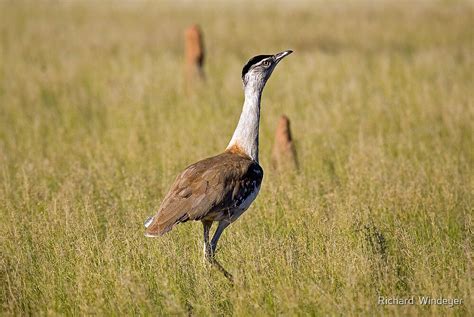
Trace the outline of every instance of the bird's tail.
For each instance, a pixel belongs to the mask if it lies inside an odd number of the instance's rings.
[[[144,223],[145,228],[148,228],[153,221],[154,220],[154,216],[149,216],[151,217],[148,217],[146,221]]]
[[[166,224],[160,223],[156,217],[157,216],[150,216],[144,223],[145,228],[146,228],[145,232],[145,236],[148,237],[158,237],[163,235],[172,229],[172,224],[171,226]]]
[[[146,221],[144,223],[145,228],[148,229],[149,227],[153,222],[155,217],[153,216],[149,216],[151,217],[148,217]],[[145,236],[148,237],[155,237],[158,235],[152,234],[148,231],[150,230],[146,230],[145,232]]]

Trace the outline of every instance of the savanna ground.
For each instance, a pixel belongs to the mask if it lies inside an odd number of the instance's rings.
[[[0,2],[0,304],[2,315],[125,315],[340,315],[473,315],[473,130],[474,118],[473,51],[474,7],[471,2],[357,2],[279,4],[272,2],[245,5],[208,3],[197,6],[164,3],[28,2]],[[144,239],[143,221],[156,209],[176,174],[191,162],[223,151],[239,118],[243,98],[240,77],[242,65],[253,55],[290,49],[296,52],[278,65],[263,95],[260,162],[266,172],[259,198],[243,216],[224,232],[216,258],[236,277],[233,287],[218,271],[202,263],[202,225],[194,222],[180,225],[161,239]],[[183,28],[197,21],[205,33],[207,82],[186,95],[183,77]],[[284,113],[290,116],[301,167],[299,173],[276,173],[271,169],[270,155],[277,118]],[[389,297],[427,296],[461,298],[464,304],[451,308],[444,306],[377,306],[378,295]]]

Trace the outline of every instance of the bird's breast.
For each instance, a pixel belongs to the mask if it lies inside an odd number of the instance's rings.
[[[237,197],[236,198],[235,208],[234,209],[231,216],[231,220],[232,222],[239,218],[242,213],[246,211],[258,195],[260,189],[260,185],[259,182],[255,181],[253,182],[252,182],[251,186],[246,187],[244,191]]]

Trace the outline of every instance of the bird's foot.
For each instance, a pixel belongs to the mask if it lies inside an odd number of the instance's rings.
[[[233,278],[232,274],[227,271],[213,256],[212,259],[210,261],[211,265],[212,265],[218,269],[233,285]]]
[[[204,262],[216,268],[232,283],[233,283],[233,277],[231,273],[230,273],[217,261],[215,257],[215,253],[211,251],[212,252],[205,252],[204,255]]]

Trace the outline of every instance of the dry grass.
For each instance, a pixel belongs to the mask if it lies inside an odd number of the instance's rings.
[[[392,3],[371,4],[354,1],[339,4],[255,5],[246,6],[203,4],[200,8],[167,4],[100,4],[88,3],[66,4],[3,1],[0,5],[0,306],[3,315],[55,314],[228,315],[366,315],[370,314],[472,315],[473,243],[473,125],[474,121],[473,50],[474,10],[472,2]],[[156,208],[175,175],[186,165],[224,149],[237,122],[243,100],[239,73],[244,62],[255,53],[275,52],[290,48],[296,52],[278,66],[265,91],[261,127],[261,163],[266,172],[261,194],[250,210],[224,233],[217,257],[237,278],[233,287],[216,271],[202,264],[201,224],[185,223],[161,239],[144,239],[142,221]],[[206,36],[208,82],[194,95],[183,94],[183,29],[196,21],[201,24]],[[275,121],[284,112],[291,118],[301,169],[298,175],[278,175],[269,168]],[[377,306],[377,295],[398,297],[424,295],[463,298],[463,306]]]

